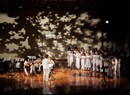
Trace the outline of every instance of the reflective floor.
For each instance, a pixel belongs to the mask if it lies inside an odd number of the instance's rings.
[[[82,94],[103,94],[107,94],[111,95],[116,94],[125,95],[129,93],[130,89],[130,80],[127,78],[116,78],[116,79],[104,77],[104,75],[100,73],[96,72],[87,71],[79,70],[79,71],[75,69],[70,70],[69,68],[63,67],[61,65],[60,69],[59,67],[56,67],[53,69],[48,82],[43,81],[43,74],[42,72],[35,75],[25,76],[26,75],[22,72],[14,71],[16,72],[8,72],[4,74],[0,74],[0,93],[13,94]]]

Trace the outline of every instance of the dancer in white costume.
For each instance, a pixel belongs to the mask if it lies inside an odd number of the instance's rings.
[[[71,48],[69,47],[67,51],[67,63],[68,65],[66,66],[70,67],[70,58],[71,52]]]
[[[84,52],[82,55],[81,53],[81,69],[84,70],[85,68],[85,66],[86,56]]]
[[[75,65],[78,70],[80,69],[80,59],[81,55],[79,51],[76,51],[74,55],[76,60],[76,61]]]
[[[89,52],[88,52],[86,56],[86,62],[85,67],[87,70],[91,70],[91,56]]]
[[[104,59],[102,54],[100,54],[99,59],[99,65],[100,71],[102,74],[103,70],[103,63]]]
[[[115,78],[120,77],[120,72],[117,70],[121,70],[117,68],[120,68],[120,64],[119,64],[121,60],[119,58],[119,60],[115,57],[113,57],[112,64],[113,76]]]
[[[97,54],[96,56],[95,51],[92,56],[92,71],[96,71],[96,60]]]
[[[72,50],[71,51],[69,54],[69,59],[70,57],[69,62],[69,67],[72,68],[72,65],[74,61],[74,54]]]
[[[43,70],[43,76],[45,81],[48,81],[49,79],[49,73],[50,71],[49,66],[50,60],[48,55],[46,54],[44,59],[42,60]]]
[[[117,67],[116,69],[117,64],[117,60],[114,56],[112,59],[112,73],[113,71],[112,76],[114,78],[116,78],[116,73]]]

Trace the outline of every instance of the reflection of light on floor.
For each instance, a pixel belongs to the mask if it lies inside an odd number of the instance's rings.
[[[5,85],[1,85],[0,86],[0,88],[3,88],[5,92],[11,91],[9,92],[14,93],[14,91],[18,91],[16,92],[19,93],[19,91],[20,91],[24,93],[28,93],[28,92],[32,93],[31,91],[35,91],[35,90],[37,91],[33,93],[39,94],[39,93],[46,94],[51,94],[60,93],[61,91],[58,90],[62,89],[62,94],[63,93],[76,93],[76,91],[90,91],[88,90],[95,91],[101,91],[110,89],[117,88],[126,83],[128,83],[130,82],[128,79],[122,78],[113,79],[109,78],[103,78],[103,75],[97,72],[96,73],[89,71],[85,71],[73,69],[71,69],[60,67],[62,68],[55,68],[51,74],[50,77],[49,82],[44,82],[43,79],[43,74],[42,72],[39,74],[26,77],[24,74],[25,73],[20,73],[14,72],[14,76],[11,78],[7,77],[7,74],[0,75],[0,79],[4,78],[5,79],[1,81],[0,80],[0,83],[3,81],[5,82],[2,84],[7,84]],[[9,81],[6,81],[7,80]]]
[[[43,82],[43,94],[52,94],[52,92],[50,90],[50,83],[48,82]]]

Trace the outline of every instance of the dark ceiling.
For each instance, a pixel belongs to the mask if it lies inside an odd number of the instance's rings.
[[[48,9],[53,10],[78,10],[80,11],[85,10],[91,12],[97,16],[102,18],[105,19],[114,20],[114,23],[118,23],[117,24],[121,26],[122,25],[124,26],[124,24],[122,24],[120,25],[120,21],[122,23],[126,23],[126,20],[127,22],[129,18],[128,13],[129,15],[128,6],[129,2],[125,2],[128,0],[0,0],[0,12],[9,11],[9,10],[22,9],[29,10],[36,9],[40,9],[44,10]]]
[[[121,11],[126,11],[127,7],[128,7],[127,4],[126,0],[0,0],[0,8],[1,10],[14,9],[20,8],[27,9],[35,9],[33,8],[40,9],[44,9],[48,8],[55,9],[77,9],[77,8],[81,10],[87,10],[96,11],[107,12],[114,11],[112,12]]]

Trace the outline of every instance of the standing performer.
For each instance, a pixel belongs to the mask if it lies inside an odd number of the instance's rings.
[[[49,79],[49,71],[50,73],[49,64],[50,60],[48,55],[46,54],[44,59],[42,60],[43,70],[43,76],[45,81],[48,81]]]
[[[81,55],[79,51],[76,51],[74,55],[76,60],[75,66],[77,67],[75,68],[79,70],[80,68],[80,59]]]
[[[120,62],[121,64],[121,59],[118,54],[117,61],[117,77],[118,77],[122,76],[120,74],[120,66],[121,68]]]
[[[91,56],[89,52],[88,52],[86,56],[86,62],[85,67],[87,70],[91,70]]]
[[[103,73],[103,63],[104,59],[102,54],[100,52],[99,60],[99,64],[100,72]]]
[[[116,74],[117,68],[117,61],[116,57],[113,57],[112,62],[112,73],[113,71],[112,77],[115,78],[117,77],[117,72]]]
[[[68,47],[67,54],[67,59],[68,67],[70,67],[70,62],[71,64],[70,60],[71,61],[70,57],[71,53],[71,47]]]
[[[96,71],[96,60],[97,54],[96,56],[95,52],[93,52],[92,59],[92,71]]]
[[[85,68],[85,64],[86,56],[84,52],[82,55],[81,53],[81,69],[84,70]]]
[[[71,52],[69,54],[69,67],[72,68],[72,64],[74,61],[74,53],[72,49]]]

